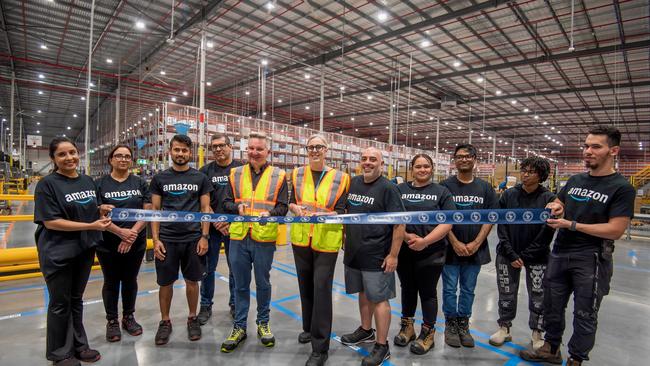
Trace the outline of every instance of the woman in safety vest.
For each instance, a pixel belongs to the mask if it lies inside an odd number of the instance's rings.
[[[324,224],[292,223],[290,235],[298,277],[302,309],[303,331],[298,338],[299,343],[312,343],[312,353],[306,365],[322,365],[327,361],[332,321],[332,283],[338,253],[343,241],[343,224]],[[289,208],[291,212],[297,216],[331,215],[344,213],[346,200],[350,179],[347,174],[327,166],[325,160],[328,150],[328,143],[322,135],[313,135],[308,139],[306,149],[310,165],[294,169],[292,176],[293,188]]]

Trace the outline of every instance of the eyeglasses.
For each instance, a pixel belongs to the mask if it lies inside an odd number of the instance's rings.
[[[131,160],[132,158],[132,156],[130,155],[118,154],[114,154],[112,158],[118,160]]]
[[[305,147],[307,151],[312,152],[314,151],[319,152],[326,148],[326,146],[322,145],[310,145]]]
[[[534,170],[531,170],[521,169],[520,172],[523,175],[527,174],[529,175],[533,175],[538,173]]]
[[[214,151],[221,150],[225,149],[227,146],[230,146],[230,144],[214,144],[216,145],[211,145],[211,149]]]
[[[474,156],[470,155],[456,155],[454,158],[455,160],[460,161],[470,161],[474,159]]]

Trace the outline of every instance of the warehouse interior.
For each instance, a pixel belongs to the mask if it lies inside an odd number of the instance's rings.
[[[601,310],[597,343],[589,365],[637,365],[650,356],[650,334],[647,330],[650,260],[650,61],[650,2],[634,0],[456,0],[452,1],[408,0],[0,0],[0,294],[0,364],[47,364],[44,355],[47,294],[35,254],[32,193],[37,179],[50,173],[53,167],[47,144],[58,135],[71,138],[80,147],[82,172],[95,177],[108,173],[107,156],[112,147],[123,142],[134,148],[134,173],[147,179],[170,166],[167,147],[173,134],[187,134],[194,141],[192,166],[198,168],[214,159],[207,146],[213,133],[225,133],[232,139],[235,160],[245,161],[248,134],[264,130],[271,140],[271,163],[288,171],[307,163],[303,146],[310,135],[321,132],[330,142],[328,165],[358,176],[361,150],[371,146],[383,151],[385,176],[411,179],[410,159],[421,151],[433,156],[435,182],[455,174],[452,157],[457,144],[471,143],[479,150],[475,174],[496,188],[504,181],[511,187],[518,179],[519,161],[530,156],[541,156],[552,162],[548,188],[557,192],[572,175],[585,171],[581,150],[588,130],[596,125],[616,126],[623,134],[616,169],[636,188],[635,217],[624,237],[617,241],[612,289]],[[188,342],[182,328],[185,304],[178,291],[172,307],[180,328],[166,348],[155,347],[152,335],[159,319],[154,262],[144,262],[139,279],[138,314],[146,332],[111,345],[104,340],[105,320],[101,302],[102,271],[95,267],[85,294],[84,319],[91,343],[102,352],[101,365],[170,365],[185,362],[244,365],[252,363],[302,364],[310,350],[294,341],[300,331],[300,304],[291,246],[278,246],[271,274],[273,288],[272,321],[279,344],[268,350],[250,338],[239,353],[223,356],[217,347],[230,330],[231,320],[227,310],[228,272],[223,253],[218,266],[214,315],[200,342]],[[489,263],[480,273],[472,321],[477,349],[451,349],[441,339],[445,319],[440,315],[435,348],[423,358],[396,347],[388,364],[530,365],[518,356],[529,334],[524,320],[513,326],[517,340],[500,349],[487,343],[497,319],[496,269]],[[348,332],[358,322],[355,297],[345,293],[341,253],[335,275],[333,340],[328,364],[353,364],[370,349],[347,347],[337,342],[337,334]],[[395,298],[390,338],[398,327],[400,303]],[[526,318],[526,297],[521,291],[519,318]],[[488,236],[492,253],[498,240],[495,230]]]

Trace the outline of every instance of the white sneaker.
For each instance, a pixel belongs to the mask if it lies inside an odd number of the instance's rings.
[[[500,346],[504,344],[504,343],[512,340],[512,338],[509,332],[509,328],[504,326],[501,326],[495,333],[491,335],[489,339],[489,343],[494,346]]]
[[[531,343],[533,350],[537,350],[543,346],[544,344],[544,339],[542,335],[542,331],[536,329],[532,331],[531,339]]]

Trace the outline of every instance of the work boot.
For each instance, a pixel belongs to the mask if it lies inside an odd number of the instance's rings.
[[[567,361],[566,366],[581,366],[582,362],[582,361],[572,358],[574,357],[569,357],[569,359]]]
[[[445,343],[450,346],[456,348],[460,348],[461,344],[460,338],[458,332],[457,318],[446,318],[446,324],[444,334]]]
[[[558,346],[556,351],[552,353],[552,348],[551,344],[545,341],[543,345],[537,350],[522,350],[519,354],[521,358],[527,361],[540,362],[546,362],[554,364],[562,364],[563,360],[561,354],[560,347]]]
[[[109,342],[117,342],[121,340],[121,333],[118,320],[116,319],[111,319],[107,321],[106,330],[106,340]]]
[[[98,361],[102,358],[101,357],[100,353],[96,350],[88,348],[84,350],[79,352],[75,352],[75,358],[79,360],[80,361],[88,363],[93,363]]]
[[[362,326],[360,326],[352,333],[346,334],[340,337],[341,343],[347,346],[356,345],[360,343],[370,342],[374,342],[375,338],[375,329],[364,330]]]
[[[461,345],[465,347],[474,347],[475,343],[473,338],[470,333],[469,328],[469,317],[463,317],[458,319],[457,325],[458,329],[458,333],[460,340]]]
[[[170,336],[172,332],[172,325],[170,320],[160,320],[159,325],[155,338],[155,345],[164,345],[168,343]]]
[[[363,366],[379,366],[383,364],[383,362],[390,358],[390,353],[388,344],[383,344],[375,343],[374,347],[369,355],[364,357],[361,364]]]
[[[503,345],[506,342],[512,341],[511,333],[510,335],[509,329],[510,328],[504,325],[501,325],[497,331],[490,336],[489,340],[489,344],[493,345],[498,347]]]
[[[199,313],[197,316],[200,325],[205,325],[211,317],[212,313],[211,305],[202,305],[201,304]]]
[[[235,326],[232,330],[230,334],[225,341],[221,344],[221,352],[229,353],[235,350],[240,343],[244,341],[247,337],[246,330],[242,328]]]
[[[81,366],[81,365],[80,361],[73,357],[70,357],[62,360],[54,361],[53,364],[55,366]]]
[[[259,338],[260,336],[260,340],[263,345],[267,347],[273,347],[275,344],[275,338],[272,332],[268,323],[269,322],[264,322],[266,323],[259,323],[257,327],[257,333]]]
[[[306,344],[311,342],[311,336],[310,332],[301,332],[298,337],[298,342],[302,344]]]
[[[187,321],[188,337],[189,341],[197,341],[201,339],[202,334],[200,324],[197,317],[193,317],[189,317]]]
[[[322,353],[318,352],[312,352],[305,365],[306,366],[323,366],[328,358],[328,353],[326,352]]]
[[[142,334],[143,333],[143,329],[141,325],[136,321],[133,314],[129,314],[127,315],[123,315],[122,322],[122,327],[129,335],[134,336],[138,336]]]
[[[416,338],[414,327],[414,319],[411,317],[402,317],[400,324],[400,330],[398,334],[394,338],[394,344],[401,347],[405,347],[412,341]]]
[[[430,349],[434,347],[434,340],[435,330],[434,328],[423,325],[420,333],[417,339],[412,343],[411,342],[410,351],[415,354],[420,355],[426,354]]]
[[[537,329],[532,330],[531,341],[531,345],[533,350],[536,350],[542,347],[544,343],[544,340],[542,336],[542,331]]]

